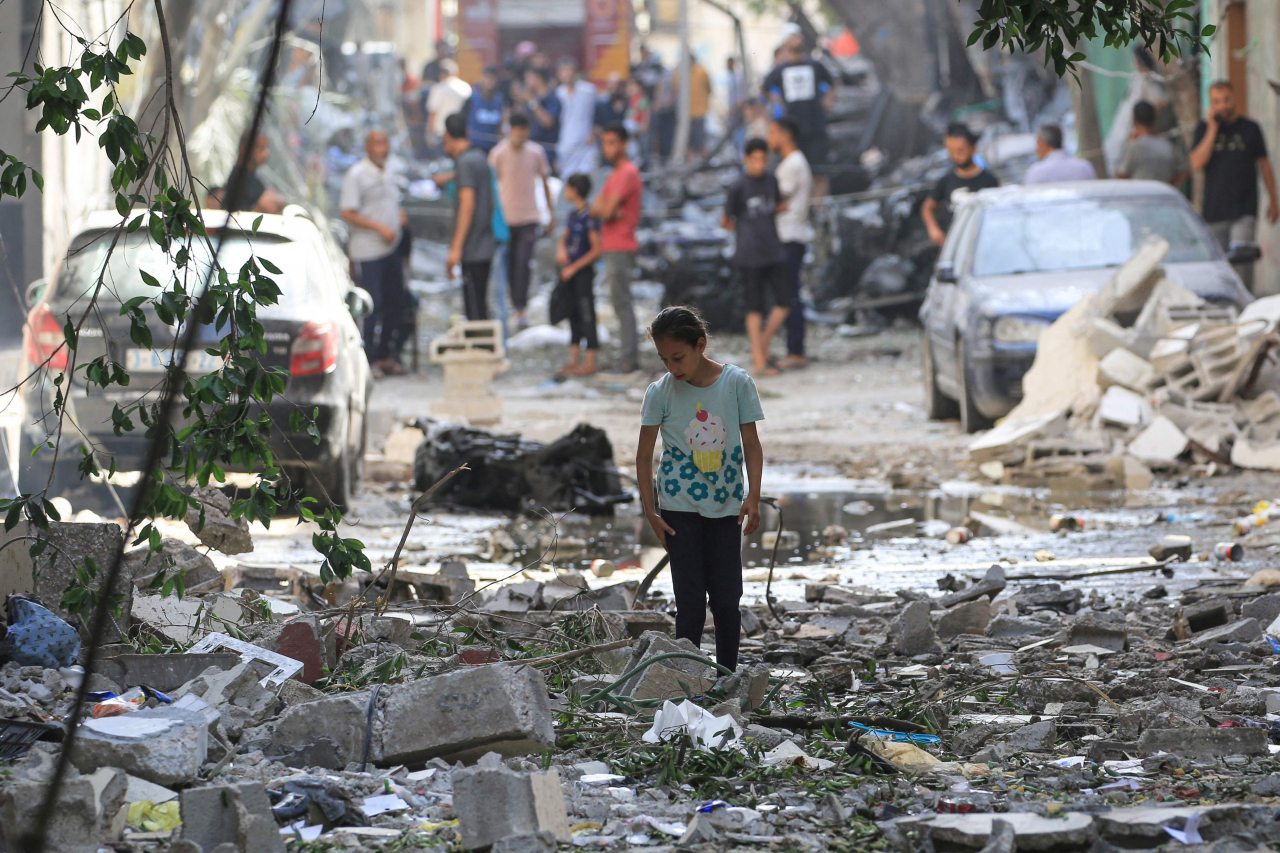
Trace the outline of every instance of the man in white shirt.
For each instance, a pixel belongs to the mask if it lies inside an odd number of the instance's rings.
[[[398,348],[414,325],[410,300],[405,284],[401,243],[407,218],[400,204],[398,187],[385,166],[391,149],[386,131],[375,129],[368,133],[365,143],[366,157],[350,168],[344,176],[339,201],[341,217],[351,227],[347,253],[354,267],[356,282],[373,296],[374,309],[364,320],[364,342],[370,362],[380,374],[404,372],[398,361]]]
[[[1023,184],[1031,184],[1085,180],[1095,180],[1097,176],[1095,169],[1088,161],[1072,156],[1062,149],[1063,135],[1061,128],[1054,124],[1045,124],[1040,127],[1037,133],[1036,149],[1039,160],[1028,169]]]
[[[800,274],[808,244],[814,239],[814,233],[810,220],[810,206],[814,180],[810,165],[798,145],[799,126],[791,119],[783,117],[770,122],[768,141],[770,148],[782,158],[775,171],[781,197],[776,218],[777,231],[784,248],[787,279],[793,289],[792,310],[787,317],[787,356],[783,363],[784,368],[798,368],[806,366],[804,309],[800,299]]]
[[[592,84],[580,78],[573,60],[565,58],[559,64],[556,73],[561,84],[556,90],[562,104],[560,135],[557,147],[557,158],[560,174],[567,176],[578,172],[590,174],[597,165],[594,125],[596,102],[596,89]]]
[[[554,233],[554,203],[548,180],[551,169],[541,146],[529,140],[531,121],[525,113],[513,113],[510,118],[508,136],[497,144],[489,154],[489,162],[497,181],[500,200],[509,231],[508,252],[508,288],[515,314],[515,320],[518,330],[526,327],[525,313],[530,285],[532,259],[541,227],[541,215],[537,202],[537,192],[540,187],[552,219],[545,232]]]
[[[445,58],[440,61],[441,80],[431,87],[426,106],[427,112],[426,130],[428,147],[433,149],[439,146],[444,135],[444,124],[448,116],[461,112],[472,94],[472,87],[458,77],[458,67],[454,60]]]

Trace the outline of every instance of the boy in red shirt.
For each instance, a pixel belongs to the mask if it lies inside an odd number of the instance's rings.
[[[605,280],[608,284],[614,309],[620,324],[621,359],[616,370],[620,373],[632,373],[638,368],[638,339],[631,288],[638,245],[636,238],[643,186],[638,167],[627,157],[628,131],[622,125],[613,125],[602,130],[600,141],[602,155],[613,167],[591,209],[591,213],[603,223],[601,230]]]

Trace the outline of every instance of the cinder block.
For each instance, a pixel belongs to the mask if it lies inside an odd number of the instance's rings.
[[[463,848],[476,851],[489,847],[507,837],[549,832],[560,842],[570,842],[571,838],[564,798],[557,771],[553,769],[543,773],[521,773],[505,767],[496,753],[489,753],[482,757],[478,766],[455,771],[453,778],[453,800]]]
[[[378,742],[376,762],[383,766],[420,763],[437,756],[450,761],[472,761],[491,751],[508,757],[539,752],[554,746],[555,736],[546,685],[542,674],[532,667],[498,664],[466,668],[400,686],[389,692],[375,736]]]
[[[239,784],[188,789],[180,794],[182,826],[181,839],[197,843],[204,851],[211,851],[222,844],[230,844],[243,853],[285,853],[285,844],[278,830],[264,786],[256,781]]]

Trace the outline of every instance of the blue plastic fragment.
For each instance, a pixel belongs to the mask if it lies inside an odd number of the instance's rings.
[[[699,807],[697,811],[700,813],[710,813],[721,808],[728,808],[729,804],[725,801],[717,799],[718,800],[712,800]]]
[[[1269,635],[1264,635],[1270,644],[1274,654],[1280,654],[1280,641],[1274,638]]]
[[[849,727],[869,733],[878,737],[897,742],[908,742],[918,745],[926,745],[939,744],[941,740],[940,736],[924,733],[904,733],[874,728],[855,722],[848,722]]]

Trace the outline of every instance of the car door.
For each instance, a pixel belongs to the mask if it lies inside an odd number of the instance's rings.
[[[931,281],[928,297],[929,303],[927,322],[936,370],[943,387],[949,392],[957,386],[955,318],[958,288],[957,281],[961,274],[960,261],[967,253],[960,250],[972,239],[972,223],[977,219],[978,205],[970,204],[962,207],[956,214],[938,258],[938,265],[950,264],[953,271],[952,282],[939,282],[935,274]]]

